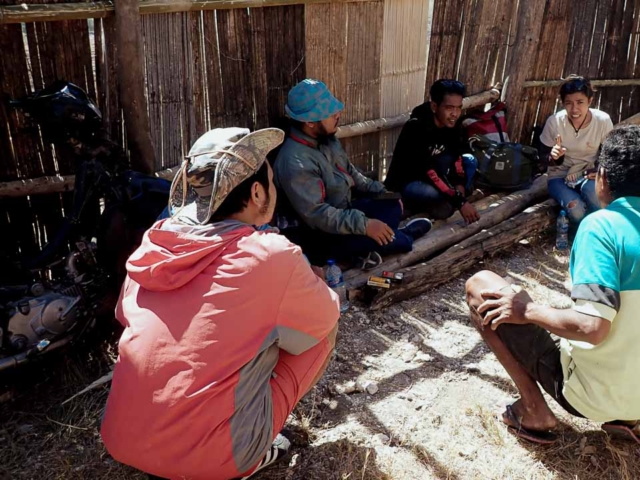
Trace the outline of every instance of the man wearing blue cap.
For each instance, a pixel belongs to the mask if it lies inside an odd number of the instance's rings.
[[[417,219],[410,222],[402,229],[398,228],[402,213],[402,205],[398,196],[386,191],[382,183],[369,179],[357,170],[351,163],[336,136],[343,104],[335,98],[324,83],[316,80],[306,79],[295,86],[289,93],[285,111],[292,121],[291,133],[279,153],[274,168],[276,185],[284,192],[293,210],[301,220],[302,224],[293,236],[313,262],[323,262],[330,258],[350,260],[357,258],[377,259],[373,263],[381,261],[379,255],[411,251],[414,240],[423,236],[432,228],[429,219]],[[352,189],[359,198],[352,199]]]

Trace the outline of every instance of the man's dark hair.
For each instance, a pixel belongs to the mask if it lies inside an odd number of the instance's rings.
[[[599,157],[599,166],[604,168],[611,193],[614,198],[629,196],[640,197],[640,125],[625,125],[613,129],[602,144]]]
[[[466,88],[464,84],[458,80],[446,79],[439,79],[430,87],[430,99],[438,105],[439,105],[443,102],[445,95],[455,94],[464,97],[466,93]]]
[[[251,188],[256,181],[265,188],[268,196],[269,192],[269,182],[267,161],[265,161],[256,173],[242,182],[237,187],[233,189],[214,213],[211,218],[211,221],[219,221],[228,218],[232,215],[240,212],[247,206],[251,196]]]
[[[291,128],[294,128],[300,131],[303,129],[305,122],[303,122],[293,119],[289,119],[289,124]]]
[[[591,99],[594,95],[594,90],[591,85],[589,80],[581,76],[574,75],[570,75],[562,85],[560,89],[560,96],[563,102],[568,94],[581,93],[585,94],[587,98]]]

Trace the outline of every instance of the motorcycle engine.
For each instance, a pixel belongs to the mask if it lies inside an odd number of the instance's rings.
[[[54,283],[35,283],[21,296],[12,300],[4,305],[4,322],[0,323],[0,348],[13,354],[36,348],[43,341],[53,342],[71,333],[73,329],[82,330],[87,322],[88,311],[96,297],[96,269],[92,246],[82,243],[80,250],[72,252],[67,258],[64,276]]]
[[[13,351],[22,351],[36,345],[42,340],[50,340],[72,329],[77,324],[79,304],[82,300],[81,296],[72,296],[52,291],[48,291],[36,297],[20,299],[17,303],[7,325],[7,339]]]

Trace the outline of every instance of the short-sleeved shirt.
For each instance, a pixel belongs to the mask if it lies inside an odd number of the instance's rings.
[[[640,197],[625,197],[616,200],[607,207],[588,216],[580,225],[572,250],[570,266],[573,284],[572,297],[575,302],[574,309],[585,314],[603,318],[611,322],[610,332],[604,341],[598,345],[563,339],[561,346],[563,372],[565,381],[564,394],[570,404],[586,417],[596,421],[627,420],[640,420],[640,353]]]
[[[562,135],[562,146],[567,149],[562,165],[550,169],[549,178],[563,178],[570,174],[579,173],[594,167],[597,157],[599,147],[613,127],[610,116],[606,113],[596,109],[590,109],[592,116],[591,122],[585,129],[581,129],[577,135],[570,121],[566,110],[562,110],[548,118],[540,138],[541,142],[548,147],[554,147],[557,135]]]

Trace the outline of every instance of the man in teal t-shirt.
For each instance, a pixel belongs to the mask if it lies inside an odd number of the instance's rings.
[[[570,268],[573,286],[571,294],[574,304],[573,308],[563,310],[535,304],[525,291],[511,285],[494,273],[485,271],[474,275],[467,283],[467,299],[472,312],[471,317],[478,327],[483,338],[514,381],[521,395],[520,399],[506,409],[502,419],[517,436],[542,444],[552,443],[557,438],[551,431],[557,426],[557,420],[543,398],[538,384],[566,410],[572,414],[604,423],[603,428],[609,432],[619,434],[640,443],[640,384],[637,380],[640,369],[640,356],[637,352],[640,345],[640,296],[640,126],[624,126],[613,130],[602,145],[596,182],[596,191],[603,208],[586,218],[579,227],[571,254]]]

